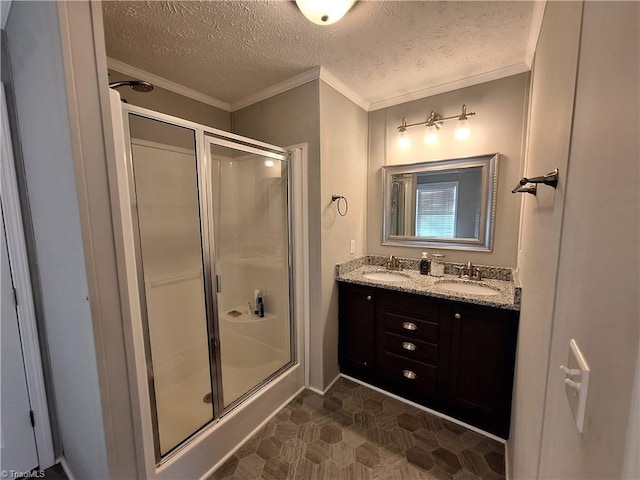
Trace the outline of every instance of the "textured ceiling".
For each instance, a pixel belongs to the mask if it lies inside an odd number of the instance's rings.
[[[322,66],[368,102],[376,102],[525,63],[532,20],[533,2],[471,1],[358,1],[342,20],[332,26],[319,26],[305,20],[293,1],[104,1],[103,5],[107,56],[225,102],[233,103],[318,66]]]

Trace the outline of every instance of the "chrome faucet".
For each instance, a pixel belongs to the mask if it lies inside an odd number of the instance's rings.
[[[482,280],[482,273],[481,269],[474,265],[469,261],[466,266],[460,267],[459,272],[459,278],[467,278],[471,280],[475,280],[478,281]]]
[[[403,266],[397,258],[393,255],[392,254],[387,262],[386,269],[389,270],[394,270],[398,271],[403,269]]]

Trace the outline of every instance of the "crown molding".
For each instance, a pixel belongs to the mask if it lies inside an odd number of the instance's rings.
[[[320,79],[364,110],[369,112],[370,103],[364,99],[354,91],[323,67],[320,67]]]
[[[529,71],[530,67],[524,63],[520,63],[481,74],[471,76],[451,82],[445,83],[387,99],[373,102],[370,103],[368,111],[373,111],[424,98],[468,87],[522,73]]]
[[[319,78],[320,78],[321,67],[314,67],[314,68],[260,91],[252,94],[238,101],[231,104],[231,112],[236,111],[297,87]]]
[[[547,0],[539,0],[534,2],[531,22],[524,63],[531,69],[542,25],[542,23],[547,2]]]
[[[231,104],[231,112],[236,111],[302,85],[311,81],[319,79],[323,81],[357,105],[367,111],[369,107],[369,103],[323,67],[315,67],[309,70],[284,81],[248,96],[243,99]]]
[[[372,102],[367,101],[323,67],[316,67],[270,87],[230,104],[211,97],[138,68],[108,57],[107,64],[109,68],[130,76],[146,80],[159,87],[229,112],[233,112],[249,106],[317,79],[320,79],[363,109],[369,112],[475,85],[526,72],[530,70],[530,64],[523,62],[489,72],[438,85],[390,98]],[[532,29],[536,34],[530,33],[530,45],[533,41],[534,54],[540,27],[532,25]],[[545,2],[536,2],[535,7],[541,23]]]
[[[107,64],[108,68],[112,69],[124,74],[143,80],[148,81],[154,85],[195,100],[229,112],[231,111],[231,107],[229,103],[222,101],[186,87],[141,69],[117,60],[107,57]]]

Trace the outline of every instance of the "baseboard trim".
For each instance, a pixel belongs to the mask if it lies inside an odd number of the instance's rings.
[[[338,374],[329,384],[323,391],[320,390],[311,386],[308,386],[307,389],[319,395],[324,396],[328,391],[339,379],[342,375],[343,374]]]
[[[69,480],[75,480],[75,476],[72,473],[64,457],[65,456],[62,456],[58,458],[56,463],[59,463],[62,467]]]
[[[363,381],[344,374],[340,374],[341,377],[362,385],[383,394],[419,409],[427,412],[433,415],[446,420],[483,435],[496,441],[503,444],[506,444],[506,440],[495,435],[485,431],[454,418],[411,401],[387,391],[367,383]]]

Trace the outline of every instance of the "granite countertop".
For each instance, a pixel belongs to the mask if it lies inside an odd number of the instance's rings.
[[[445,263],[445,277],[433,277],[429,275],[421,275],[418,270],[419,260],[404,258],[398,258],[405,267],[400,273],[408,279],[396,282],[379,281],[366,278],[362,274],[373,272],[387,272],[384,267],[387,257],[369,255],[336,266],[336,280],[341,282],[357,284],[422,295],[512,310],[520,311],[521,288],[517,273],[512,269],[508,268],[484,266],[479,265],[486,277],[480,281],[459,279],[457,273],[461,264]],[[451,292],[438,284],[442,281],[480,285],[490,288],[499,293],[492,295],[485,295]]]

